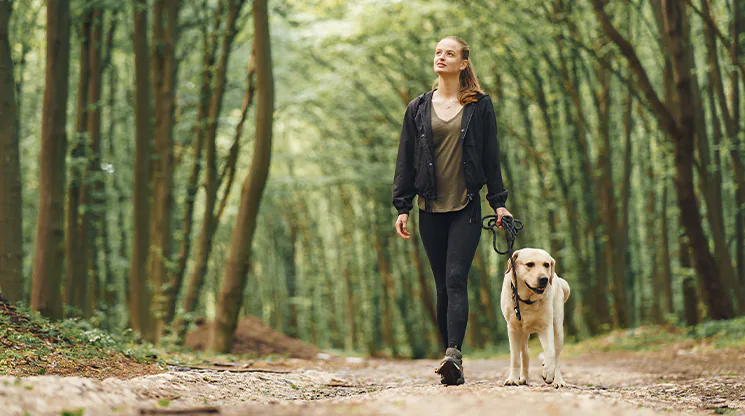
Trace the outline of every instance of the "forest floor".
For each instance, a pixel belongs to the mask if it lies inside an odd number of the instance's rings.
[[[509,366],[507,357],[465,352],[466,385],[444,387],[433,370],[438,360],[397,360],[334,356],[272,330],[256,318],[244,318],[239,325],[232,355],[213,355],[199,352],[210,328],[203,322],[186,338],[190,351],[180,352],[133,344],[120,337],[90,327],[85,321],[69,320],[54,324],[26,311],[18,311],[0,298],[0,415],[83,415],[204,414],[249,415],[255,414],[304,415],[348,414],[465,415],[495,414],[606,415],[642,415],[663,412],[675,414],[745,414],[745,319],[711,322],[687,329],[670,326],[653,326],[617,331],[565,346],[560,368],[568,387],[557,391],[540,379],[540,345],[532,339],[529,386],[503,387]]]
[[[133,377],[131,373],[114,374],[120,376],[103,379],[49,375],[24,377],[0,376],[0,408],[3,414],[58,415],[220,414],[229,415],[275,414],[283,415],[368,414],[446,415],[508,414],[595,415],[651,415],[662,411],[673,414],[745,414],[745,348],[712,349],[689,343],[664,348],[651,352],[609,352],[587,353],[562,360],[562,372],[570,387],[556,391],[540,379],[540,359],[532,358],[529,386],[505,387],[501,384],[509,372],[507,359],[465,360],[466,384],[452,387],[441,386],[434,371],[436,360],[384,360],[336,357],[315,360],[285,359],[273,361],[250,361],[244,364],[187,366],[168,365],[163,372]]]

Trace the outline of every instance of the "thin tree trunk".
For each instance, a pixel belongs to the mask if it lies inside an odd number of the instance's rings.
[[[9,42],[9,23],[12,10],[12,2],[0,3],[0,92],[0,147],[1,151],[0,156],[0,292],[10,301],[14,303],[23,300],[23,273],[22,192],[20,163],[18,118],[14,84],[14,73],[12,55]]]
[[[730,288],[737,302],[736,310],[739,315],[745,313],[745,290],[737,281],[736,271],[732,265],[732,260],[726,240],[725,229],[725,222],[722,204],[722,194],[721,167],[719,161],[717,146],[721,132],[714,132],[715,147],[713,160],[710,154],[708,137],[705,125],[705,113],[702,102],[702,94],[695,77],[691,77],[695,109],[697,116],[697,133],[696,142],[702,168],[699,173],[702,178],[704,187],[701,191],[705,198],[708,218],[711,226],[712,235],[714,242],[714,255],[720,268],[720,274],[723,283]],[[716,38],[709,25],[704,25],[708,65],[709,88],[717,92],[716,96],[719,100],[721,116],[728,136],[732,137],[737,134],[738,127],[733,125],[724,90],[717,52]],[[718,124],[718,119],[715,106],[712,106],[712,122]],[[708,2],[703,0],[702,9],[704,14],[709,15]],[[695,68],[695,63],[692,50],[689,50],[691,66]],[[717,124],[714,130],[720,130]],[[710,94],[711,98],[715,99],[714,94]]]
[[[203,55],[202,84],[194,132],[196,137],[193,144],[194,160],[190,176],[187,184],[181,248],[179,253],[177,269],[171,278],[172,294],[169,298],[166,321],[170,322],[175,314],[175,302],[184,278],[191,249],[194,207],[202,164],[202,158],[210,97],[214,63],[216,54],[218,29],[222,20],[223,2],[219,2],[214,16],[213,30],[209,37],[207,24],[203,29]],[[186,311],[191,312],[193,307]],[[196,303],[195,298],[192,303]]]
[[[270,164],[274,102],[274,84],[271,61],[269,25],[267,5],[267,0],[255,0],[254,5],[254,24],[257,70],[258,98],[255,147],[251,168],[243,188],[239,212],[226,266],[226,273],[217,304],[216,318],[210,346],[210,350],[228,352],[231,347],[241,305],[251,258],[251,244],[256,226],[256,218],[262,193],[266,185]]]
[[[37,220],[36,243],[30,307],[53,319],[60,318],[62,313],[60,287],[64,258],[64,198],[66,182],[65,161],[67,144],[66,127],[70,44],[70,7],[69,0],[47,0],[47,13],[46,72],[42,114],[39,186],[39,208]]]
[[[79,218],[80,189],[83,176],[83,167],[85,163],[85,143],[87,132],[88,81],[90,77],[89,39],[92,22],[92,8],[84,13],[81,25],[80,64],[80,69],[77,96],[75,134],[72,145],[71,156],[70,175],[67,192],[66,229],[66,250],[65,254],[66,268],[64,290],[64,303],[74,307],[78,312],[82,312],[83,306],[82,292],[84,267],[78,232]]]
[[[427,278],[421,256],[418,228],[418,217],[412,214],[408,217],[411,221],[411,243],[413,247],[411,253],[412,263],[413,263],[420,289],[419,297],[423,301],[426,314],[431,324],[435,331],[438,327],[435,306],[433,298],[434,296],[430,286],[427,281]]]
[[[736,214],[735,232],[736,236],[735,253],[736,262],[740,285],[745,287],[745,189],[740,188],[739,181],[735,192],[736,196]],[[731,73],[731,95],[732,125],[739,129],[740,123],[740,107],[742,104],[740,100],[739,73],[734,67]],[[745,33],[745,4],[740,0],[733,1],[732,38],[735,40],[739,40],[743,33]],[[739,41],[734,41],[731,46],[731,55],[739,59],[742,55]],[[740,137],[734,137],[734,146],[738,157],[741,143]],[[733,165],[738,162],[733,160]]]
[[[669,39],[669,48],[677,96],[677,108],[673,112],[662,103],[656,93],[631,44],[617,32],[604,10],[601,0],[593,0],[595,13],[605,31],[625,56],[637,78],[637,83],[649,102],[660,122],[661,126],[674,141],[676,166],[676,191],[681,212],[680,221],[689,239],[697,271],[707,288],[707,305],[712,319],[727,319],[733,317],[735,310],[727,294],[727,288],[722,280],[718,266],[708,247],[706,237],[702,228],[702,221],[693,186],[694,110],[690,76],[691,68],[688,50],[689,35],[685,11],[681,2],[670,0],[663,0],[662,8],[666,31]]]
[[[118,115],[116,103],[117,87],[119,79],[116,67],[111,64],[111,58],[113,47],[113,39],[116,28],[117,19],[116,21],[117,9],[111,15],[111,25],[107,36],[106,45],[107,52],[104,61],[104,66],[109,75],[109,96],[108,104],[109,112],[108,129],[107,133],[108,139],[108,148],[110,160],[117,161],[116,130]],[[117,201],[116,218],[116,225],[119,235],[118,260],[122,261],[128,258],[127,249],[128,236],[124,218],[124,213],[127,208],[126,196],[121,184],[119,175],[113,175],[111,179],[115,200]],[[121,272],[116,273],[121,275],[126,283],[129,273],[128,266],[121,266]],[[120,292],[118,291],[113,292],[114,298],[110,299],[111,303],[116,302],[122,302],[122,298],[116,299],[116,295]],[[128,159],[130,155],[126,154],[120,158]],[[129,286],[125,283],[124,287]]]
[[[222,39],[221,52],[215,72],[214,87],[210,89],[211,98],[205,120],[201,123],[206,125],[204,137],[205,153],[205,208],[197,248],[198,257],[193,273],[199,273],[202,281],[207,271],[207,266],[217,225],[214,213],[219,185],[217,173],[217,152],[216,143],[218,124],[218,120],[220,116],[227,75],[227,68],[233,40],[237,32],[237,22],[245,0],[233,0],[229,3],[226,32]],[[170,290],[166,293],[168,304],[168,323],[171,319],[175,310],[176,296],[179,292],[183,283],[183,273],[175,275],[169,286]]]
[[[376,226],[371,231],[373,235],[373,246],[377,255],[378,268],[382,281],[383,331],[383,338],[385,345],[392,349],[394,358],[397,354],[397,348],[393,333],[394,329],[393,326],[394,322],[393,315],[394,283],[389,259],[387,255],[387,244],[385,244],[385,235],[381,235],[380,228]],[[351,216],[346,217],[351,219]]]
[[[219,178],[220,184],[225,183],[222,200],[214,220],[215,227],[210,231],[214,234],[219,224],[233,186],[241,138],[248,111],[252,104],[255,94],[255,47],[248,64],[247,79],[247,85],[242,106],[241,117],[236,127],[233,143],[230,149],[228,158]],[[203,286],[210,252],[202,253],[200,252],[196,264],[192,270],[184,299],[183,309],[186,314],[196,311],[197,302]],[[185,327],[184,323],[180,322],[176,325],[180,334]],[[227,182],[224,181],[227,176]]]
[[[152,141],[150,82],[148,69],[147,0],[138,0],[134,4],[135,25],[133,35],[135,55],[135,113],[136,135],[133,201],[134,221],[134,233],[130,266],[129,291],[129,310],[131,327],[149,339],[153,339],[152,315],[152,289],[148,283],[147,274],[150,228],[150,185]]]
[[[660,260],[662,271],[661,269],[662,286],[661,284],[662,300],[662,312],[666,314],[670,314],[674,313],[672,285],[672,281],[671,258],[669,244],[668,206],[669,202],[668,195],[668,184],[664,183],[663,187],[662,202],[662,209],[660,217],[660,231],[662,238],[660,242],[661,250],[661,256]]]
[[[681,280],[684,303],[684,319],[688,327],[689,326],[693,326],[699,323],[700,320],[698,308],[698,297],[696,287],[696,279],[684,274]],[[684,272],[691,267],[689,245],[684,239],[681,239],[679,243],[679,254],[681,269]]]
[[[150,223],[151,243],[149,257],[149,277],[154,293],[154,332],[146,337],[149,342],[159,343],[165,324],[169,279],[168,263],[171,256],[172,233],[171,228],[171,213],[173,201],[173,175],[174,171],[173,150],[173,134],[177,69],[176,48],[178,29],[178,13],[181,8],[177,0],[156,0],[153,11],[153,43],[151,59],[151,79],[155,101],[154,114],[155,118],[154,135],[153,192]]]
[[[79,308],[85,317],[90,317],[92,313],[92,306],[89,301],[91,292],[91,281],[98,281],[98,276],[92,275],[90,270],[86,267],[92,261],[94,254],[96,237],[101,225],[102,196],[101,175],[101,151],[100,146],[101,114],[102,56],[103,22],[103,10],[97,9],[92,12],[89,42],[88,62],[89,78],[87,84],[87,105],[89,109],[86,119],[88,143],[86,147],[87,163],[86,170],[81,183],[79,207],[83,210],[78,230],[77,260],[81,262],[82,270],[77,270],[79,276],[76,280],[75,294],[74,298],[82,302],[73,306]]]
[[[617,268],[614,273],[625,282],[623,289],[626,297],[626,306],[632,312],[627,315],[628,321],[628,325],[633,325],[633,311],[635,310],[634,299],[634,283],[633,274],[630,268],[629,231],[629,217],[631,193],[631,179],[633,167],[632,162],[632,137],[633,123],[632,119],[633,103],[633,97],[630,89],[625,102],[624,117],[624,133],[625,137],[624,150],[624,163],[622,183],[620,192],[621,196],[620,220],[617,222],[615,232],[617,236],[614,250]],[[623,267],[619,267],[622,263]]]

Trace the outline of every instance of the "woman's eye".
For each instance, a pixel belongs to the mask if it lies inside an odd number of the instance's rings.
[[[526,266],[529,267],[533,267],[534,265],[534,263],[533,262],[530,262],[526,263]]]
[[[549,263],[544,263],[544,267],[549,268]]]

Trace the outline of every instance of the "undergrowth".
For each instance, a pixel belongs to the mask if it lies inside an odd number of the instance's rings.
[[[157,370],[146,371],[143,367],[154,366],[157,362],[158,356],[153,345],[141,342],[131,330],[111,333],[96,327],[92,322],[81,319],[68,319],[52,323],[34,311],[24,308],[16,308],[0,297],[0,375],[41,375],[48,374],[102,376],[125,376],[129,371],[152,372]],[[114,371],[118,366],[122,371]]]

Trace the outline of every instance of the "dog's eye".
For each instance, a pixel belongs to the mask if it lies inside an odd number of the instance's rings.
[[[525,266],[529,267],[529,268],[534,266],[534,262],[529,262],[525,264],[527,265]]]
[[[544,265],[543,266],[547,268],[549,268],[549,263],[544,263]]]

